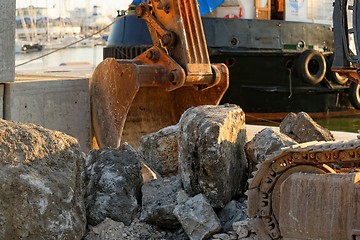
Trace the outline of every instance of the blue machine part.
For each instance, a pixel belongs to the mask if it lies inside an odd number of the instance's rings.
[[[108,41],[108,46],[122,46],[143,45],[147,45],[152,46],[152,40],[146,25],[145,21],[141,20],[134,15],[129,15],[127,16],[123,16],[119,17],[118,21],[115,22],[111,28],[111,29]]]
[[[198,2],[201,16],[202,15],[204,15],[208,13],[213,11],[222,4],[224,3],[224,0],[198,0]],[[147,0],[134,0],[132,3],[132,4],[137,5],[141,3],[141,2],[145,2]]]
[[[213,11],[222,4],[224,3],[224,0],[198,0],[198,2],[201,16],[202,15],[204,15],[208,13]]]
[[[134,1],[130,4],[136,5],[136,6],[140,4],[142,2],[146,2],[146,0],[132,0]]]

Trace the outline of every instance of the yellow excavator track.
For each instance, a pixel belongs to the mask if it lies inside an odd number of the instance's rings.
[[[291,146],[284,148],[270,156],[262,163],[257,165],[257,170],[252,173],[253,177],[248,180],[249,184],[247,193],[248,199],[248,213],[249,217],[254,217],[262,220],[264,231],[273,239],[281,239],[282,237],[279,225],[279,210],[280,188],[282,183],[292,174],[299,172],[323,174],[330,173],[340,173],[356,171],[360,164],[360,140],[352,140],[350,141],[328,142],[310,142]]]

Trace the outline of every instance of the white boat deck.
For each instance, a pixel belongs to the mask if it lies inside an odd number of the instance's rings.
[[[334,136],[336,141],[342,141],[358,139],[359,134],[358,133],[354,133],[337,131],[331,131]],[[247,124],[246,127],[248,141],[249,141],[259,132],[265,128],[273,128],[278,130],[280,128],[276,127],[272,127],[260,125],[253,125]]]

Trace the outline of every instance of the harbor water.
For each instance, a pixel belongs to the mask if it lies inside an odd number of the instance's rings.
[[[356,116],[348,117],[338,117],[334,118],[320,119],[316,120],[320,125],[331,130],[337,131],[352,132],[359,133],[360,129],[360,115]]]
[[[76,63],[89,64],[95,66],[102,61],[103,55],[103,46],[94,46],[96,47],[84,48],[69,48],[54,52],[54,50],[45,50],[37,52],[25,53],[20,53],[15,55],[15,60],[16,70],[21,70],[37,68],[49,68],[58,66],[64,63]],[[341,131],[358,133],[360,130],[360,110],[358,114],[351,116],[341,116],[316,119],[314,120],[324,127],[334,131]],[[281,121],[269,121],[264,119],[260,119],[257,121],[252,121],[251,124],[275,126],[279,126]],[[24,65],[20,65],[23,63],[36,58],[38,59]],[[42,58],[38,58],[45,54],[50,54]]]
[[[94,46],[96,47],[73,48],[69,48],[58,50],[45,50],[40,51],[25,53],[17,53],[15,56],[15,62],[16,70],[36,68],[54,67],[60,65],[64,63],[87,63],[95,66],[102,61],[103,53],[103,46]],[[24,65],[20,65],[33,59],[37,59]]]
[[[360,110],[357,115],[347,116],[328,117],[324,118],[314,119],[318,124],[332,131],[338,131],[356,133],[360,133]],[[255,120],[247,121],[247,122],[254,125],[261,125],[279,127],[281,120],[277,120],[257,119],[259,120]]]

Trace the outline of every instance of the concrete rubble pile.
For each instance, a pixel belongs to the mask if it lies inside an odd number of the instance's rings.
[[[89,232],[86,239],[210,239],[214,240],[247,239],[269,239],[268,235],[256,235],[258,226],[251,221],[246,212],[247,206],[245,193],[247,180],[255,165],[263,162],[268,156],[284,147],[298,144],[299,136],[294,135],[301,127],[305,126],[311,130],[300,136],[304,139],[323,140],[334,140],[330,132],[320,126],[309,117],[306,113],[290,114],[292,127],[285,131],[272,128],[266,128],[257,134],[251,141],[247,141],[245,125],[245,115],[239,107],[231,105],[217,107],[211,106],[203,106],[189,109],[185,112],[177,125],[164,128],[157,132],[142,137],[138,151],[138,160],[141,164],[143,172],[149,168],[155,173],[154,179],[148,179],[149,174],[145,174],[147,178],[141,188],[142,196],[141,205],[138,215],[129,226],[109,219],[96,226],[89,226]]]
[[[268,236],[256,235],[257,227],[246,214],[247,203],[245,193],[247,186],[247,181],[256,164],[263,162],[269,155],[284,147],[296,144],[300,141],[319,140],[334,140],[332,134],[316,124],[306,113],[292,114],[285,119],[287,123],[281,125],[280,132],[272,128],[266,128],[257,134],[251,141],[247,140],[244,112],[238,106],[232,105],[222,106],[202,106],[188,109],[182,116],[178,124],[148,135],[141,139],[138,152],[125,142],[117,149],[107,148],[90,151],[86,156],[79,151],[79,147],[76,140],[64,134],[33,125],[17,124],[5,121],[0,121],[0,152],[2,156],[0,164],[1,189],[3,193],[0,197],[0,239],[16,238],[31,239],[149,239],[171,239],[175,240],[192,239],[234,240],[239,239],[267,239]],[[306,136],[299,133],[305,125],[308,130]]]
[[[85,192],[84,185],[84,154],[80,152],[77,140],[60,132],[50,130],[34,125],[23,124],[0,120],[0,177],[1,181],[0,188],[0,239],[80,239],[85,234],[86,220],[84,197]]]

